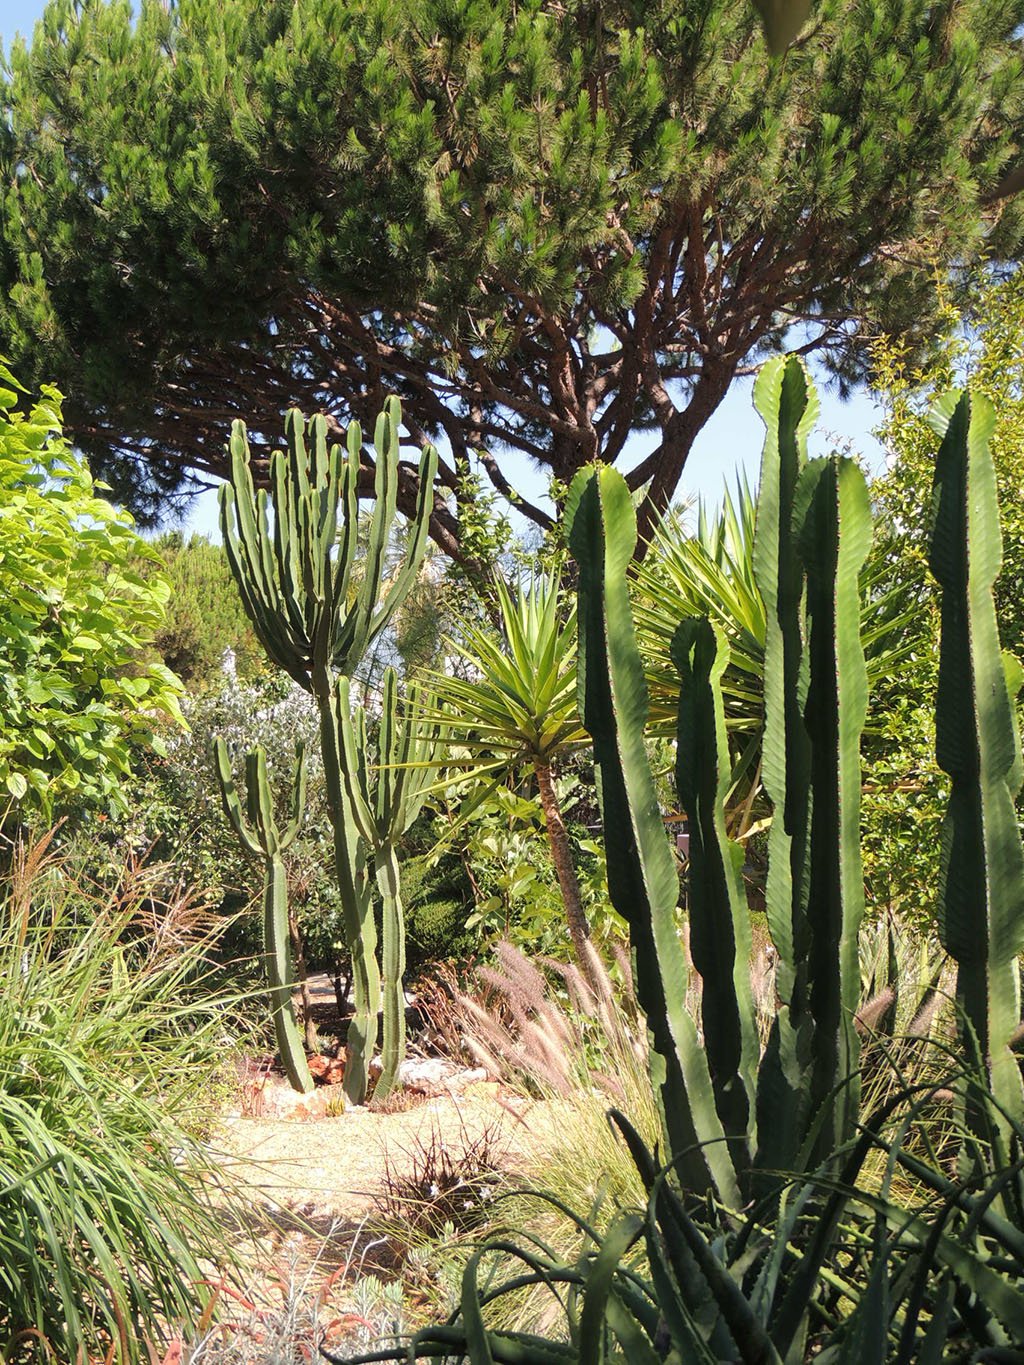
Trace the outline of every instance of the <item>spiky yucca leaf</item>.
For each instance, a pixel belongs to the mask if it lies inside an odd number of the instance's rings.
[[[576,611],[567,604],[554,575],[540,573],[513,588],[498,578],[495,587],[501,632],[463,621],[454,646],[468,667],[469,676],[432,673],[429,678],[439,707],[438,718],[468,755],[458,764],[475,774],[507,768],[510,763],[550,763],[557,755],[585,740],[576,701]]]

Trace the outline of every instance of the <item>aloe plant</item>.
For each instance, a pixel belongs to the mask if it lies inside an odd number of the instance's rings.
[[[1019,954],[1024,950],[1024,856],[1013,802],[1024,778],[1019,737],[1000,647],[993,588],[1001,563],[1001,543],[990,441],[996,418],[991,403],[981,394],[951,392],[933,408],[933,422],[942,437],[936,462],[929,565],[941,589],[941,641],[936,713],[936,756],[952,783],[946,821],[939,909],[940,938],[957,965],[957,994],[972,1062],[987,1071],[993,1094],[1006,1116],[996,1127],[1005,1133],[1008,1118],[1024,1118],[1024,1099],[1019,1062],[1010,1047],[1020,1026]]]
[[[314,698],[318,711],[329,815],[334,833],[335,862],[347,947],[352,956],[354,1016],[347,1040],[345,1091],[355,1104],[365,1099],[381,989],[367,868],[372,851],[358,832],[351,801],[353,774],[349,773],[336,697],[337,680],[349,677],[410,592],[425,551],[437,464],[437,451],[427,445],[419,461],[418,499],[404,558],[385,584],[386,550],[395,515],[399,474],[400,403],[392,397],[376,422],[374,441],[374,504],[363,536],[358,511],[358,485],[363,437],[358,422],[349,427],[345,447],[328,446],[326,418],[291,411],[286,418],[287,447],[271,456],[268,489],[256,490],[245,427],[235,422],[230,443],[231,480],[221,488],[221,525],[229,561],[254,630],[272,660]],[[358,560],[362,575],[356,587],[353,571]]]
[[[263,908],[264,953],[278,1053],[290,1084],[302,1094],[314,1088],[296,1018],[292,996],[294,977],[288,926],[287,870],[283,856],[300,829],[304,811],[306,786],[305,751],[299,744],[292,778],[289,821],[283,827],[277,822],[267,771],[265,750],[260,746],[246,754],[246,810],[244,814],[234,780],[227,746],[222,738],[215,739],[215,760],[224,809],[243,847],[251,854],[262,858],[264,866]]]

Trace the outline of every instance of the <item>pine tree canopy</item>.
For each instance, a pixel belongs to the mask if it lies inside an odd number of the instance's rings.
[[[892,334],[924,347],[936,331],[938,283],[984,259],[1015,260],[1023,227],[1021,203],[998,190],[1022,159],[1024,0],[817,0],[808,23],[783,56],[771,58],[753,5],[717,0],[142,0],[135,20],[129,0],[52,0],[30,47],[14,47],[0,93],[0,344],[29,384],[54,377],[67,394],[66,421],[95,468],[138,513],[152,512],[205,473],[221,474],[230,420],[244,418],[257,454],[276,444],[288,405],[371,423],[388,392],[401,395],[410,445],[439,441],[445,492],[456,495],[475,452],[499,492],[513,494],[508,451],[524,452],[561,484],[592,458],[621,462],[630,434],[647,433],[624,459],[633,489],[647,488],[645,516],[669,501],[696,436],[737,376],[782,345],[813,352],[842,385],[862,377],[869,335]],[[438,497],[433,529],[439,545],[459,557],[459,503]],[[416,471],[408,465],[402,496],[411,505]],[[523,511],[545,525],[545,512],[521,499]]]

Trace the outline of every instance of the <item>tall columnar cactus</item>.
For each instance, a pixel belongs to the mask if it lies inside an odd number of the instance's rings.
[[[795,496],[794,522],[807,588],[807,682],[803,719],[810,746],[810,836],[807,846],[807,925],[806,956],[807,1004],[810,1016],[809,1112],[821,1122],[812,1148],[823,1159],[854,1135],[859,1099],[859,1049],[854,1023],[860,992],[858,937],[865,902],[860,846],[860,743],[867,712],[867,677],[860,635],[859,576],[871,544],[871,514],[866,482],[854,460],[836,456],[811,462],[800,477]]]
[[[405,708],[400,706],[397,676],[391,667],[385,673],[376,765],[368,761],[363,713],[352,715],[347,678],[338,680],[336,695],[337,717],[347,755],[345,768],[352,810],[361,836],[370,850],[382,903],[382,990],[383,1014],[382,1069],[374,1094],[381,1099],[391,1091],[405,1054],[405,1004],[403,984],[405,965],[405,935],[398,844],[421,810],[426,790],[436,771],[437,727],[426,721],[418,690],[411,689]]]
[[[979,1067],[987,1069],[994,1097],[1011,1118],[1024,1119],[1024,1105],[1019,1064],[1009,1045],[1020,1021],[1018,956],[1024,949],[1024,857],[1013,803],[1024,776],[1014,711],[1005,676],[992,589],[1001,565],[1001,545],[993,463],[989,448],[996,417],[989,401],[978,393],[951,393],[936,403],[932,420],[942,437],[936,463],[929,565],[941,589],[941,642],[936,714],[936,759],[953,781],[945,828],[939,919],[941,942],[957,964],[957,999],[967,1025],[969,1054]]]
[[[371,853],[356,830],[336,701],[336,681],[350,676],[412,588],[425,550],[437,463],[437,452],[428,445],[420,458],[417,507],[403,561],[385,584],[386,552],[395,516],[399,473],[400,404],[390,398],[374,429],[375,499],[365,536],[361,538],[357,491],[363,434],[356,422],[349,426],[346,447],[328,446],[326,419],[317,415],[306,424],[300,412],[290,411],[286,420],[287,448],[272,455],[268,491],[255,489],[244,425],[235,422],[230,443],[231,479],[221,490],[221,524],[229,560],[253,627],[272,660],[314,697],[318,708],[329,813],[334,832],[335,860],[347,942],[352,958],[356,1021],[348,1040],[345,1086],[348,1097],[358,1103],[365,1097],[369,1055],[375,1041],[380,986],[366,868]],[[352,571],[359,560],[358,587]]]
[[[262,858],[264,866],[263,912],[264,950],[277,1048],[291,1086],[304,1094],[314,1088],[294,1010],[292,995],[294,975],[290,946],[286,868],[283,855],[298,834],[304,812],[306,780],[304,747],[298,745],[291,789],[290,818],[283,828],[277,824],[268,777],[265,753],[261,745],[246,755],[246,813],[242,811],[226,744],[220,737],[215,740],[215,761],[225,812],[246,851]]]
[[[857,1043],[853,1023],[860,988],[856,938],[864,905],[859,838],[860,779],[859,746],[866,712],[867,684],[860,638],[859,575],[870,545],[870,507],[863,475],[851,460],[834,458],[806,463],[806,444],[818,403],[801,363],[791,356],[766,363],[755,386],[755,403],[767,426],[757,513],[753,568],[766,611],[764,785],[773,807],[765,907],[776,955],[779,1006],[760,1073],[758,1091],[759,1167],[792,1169],[813,1124],[818,1125],[814,1150],[822,1156],[851,1134],[857,1107]]]
[[[808,847],[810,827],[810,741],[801,716],[807,681],[807,663],[804,651],[804,581],[793,525],[794,500],[799,477],[806,464],[807,440],[818,406],[803,366],[795,359],[779,357],[764,364],[755,383],[754,402],[767,427],[758,493],[753,560],[756,583],[765,604],[764,721],[762,781],[773,806],[766,901],[769,930],[776,953],[777,1013],[759,1078],[761,1158],[769,1169],[787,1169],[801,1143],[807,1115],[806,1075],[810,1062],[808,958]]]
[[[706,619],[690,618],[682,621],[672,641],[672,656],[681,680],[678,708],[676,782],[680,804],[687,814],[690,833],[688,905],[692,959],[702,979],[702,1026],[716,1104],[737,1172],[749,1167],[756,1145],[755,1099],[759,1044],[750,977],[750,918],[742,881],[743,847],[727,837],[724,809],[731,773],[720,679],[730,659],[726,637]]]
[[[857,933],[863,903],[859,854],[859,741],[866,710],[866,682],[859,633],[858,575],[870,542],[870,516],[865,481],[852,461],[834,458],[804,466],[803,447],[813,407],[802,366],[791,360],[768,364],[758,384],[758,401],[774,420],[766,443],[758,561],[772,626],[768,638],[770,726],[764,762],[780,830],[773,840],[770,921],[779,954],[781,1007],[760,1069],[749,980],[749,925],[739,875],[740,852],[726,838],[722,805],[730,777],[719,681],[727,659],[724,645],[705,620],[683,622],[674,640],[673,657],[681,676],[677,776],[680,800],[691,822],[690,923],[694,961],[704,981],[703,1048],[685,1009],[685,972],[675,918],[678,884],[643,747],[646,695],[625,582],[637,528],[626,483],[611,469],[584,471],[574,481],[567,506],[570,545],[579,565],[581,694],[584,723],[592,737],[600,787],[611,899],[630,924],[639,998],[651,1030],[668,1141],[685,1187],[699,1191],[711,1184],[733,1208],[751,1163],[763,1169],[781,1152],[793,1169],[812,1129],[817,1135],[804,1157],[814,1161],[851,1134],[856,1111],[856,1036],[852,1027],[859,983]]]
[[[627,485],[618,471],[606,467],[581,471],[572,482],[566,508],[569,544],[579,567],[579,649],[578,682],[582,719],[592,738],[606,840],[607,873],[610,898],[629,926],[638,1001],[647,1018],[652,1044],[652,1079],[658,1093],[668,1144],[684,1187],[701,1192],[712,1184],[727,1205],[738,1208],[741,1201],[736,1172],[716,1105],[708,1058],[686,1007],[687,965],[675,920],[680,888],[644,747],[647,695],[642,662],[637,649],[627,585],[627,571],[638,536],[635,513]]]

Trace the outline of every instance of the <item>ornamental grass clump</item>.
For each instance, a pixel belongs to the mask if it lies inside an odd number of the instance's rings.
[[[0,1218],[0,1358],[7,1362],[76,1361],[147,1362],[170,1330],[198,1322],[212,1293],[208,1285],[233,1262],[215,1201],[220,1180],[201,1139],[216,1100],[216,1077],[230,1042],[232,1002],[210,990],[208,955],[215,934],[209,919],[186,896],[167,906],[153,903],[150,874],[127,868],[117,892],[100,898],[79,884],[51,850],[51,835],[4,852],[8,865],[0,883]]]

